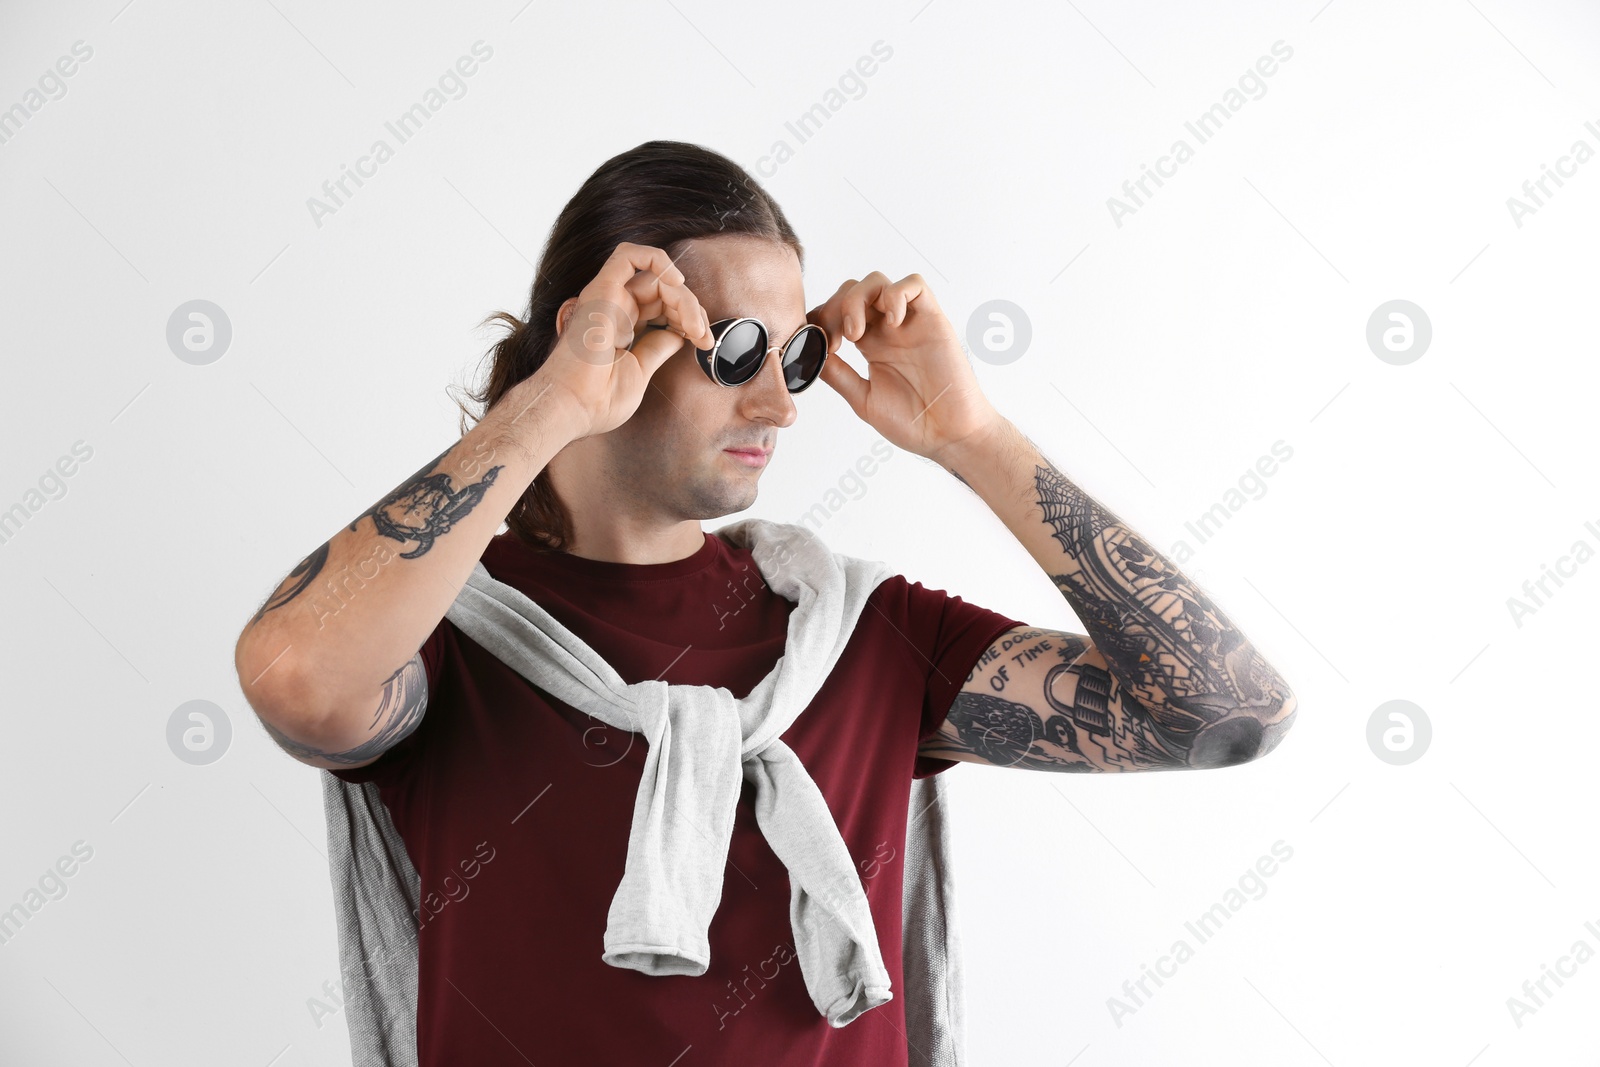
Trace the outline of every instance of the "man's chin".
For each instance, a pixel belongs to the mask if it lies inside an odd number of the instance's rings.
[[[725,474],[715,480],[714,484],[706,487],[709,491],[700,495],[702,519],[713,519],[746,510],[754,504],[758,496],[757,471],[743,473]]]

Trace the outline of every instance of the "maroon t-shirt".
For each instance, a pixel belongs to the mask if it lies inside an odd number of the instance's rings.
[[[908,1063],[901,954],[902,872],[911,779],[944,771],[956,761],[917,756],[918,742],[935,732],[981,653],[1017,621],[895,574],[874,590],[831,676],[783,736],[824,796],[865,888],[895,999],[836,1030],[808,996],[793,943],[788,875],[756,825],[751,784],[742,786],[720,902],[709,927],[710,965],[705,975],[650,976],[601,962],[609,906],[621,879],[646,746],[641,735],[607,726],[533,685],[444,619],[422,647],[431,694],[424,719],[412,734],[367,767],[332,772],[348,781],[375,781],[420,878],[418,1041],[421,1065],[580,1067],[602,1064],[894,1067]],[[601,655],[627,684],[647,679],[722,687],[743,698],[783,655],[792,602],[768,589],[748,551],[707,531],[703,547],[685,559],[644,566],[533,550],[508,532],[493,537],[481,558],[491,576],[522,591]]]

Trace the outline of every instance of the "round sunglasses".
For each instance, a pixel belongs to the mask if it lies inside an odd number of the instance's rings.
[[[726,387],[737,387],[753,379],[761,369],[769,352],[778,346],[768,344],[768,332],[762,321],[752,316],[721,319],[709,326],[715,341],[711,350],[696,348],[697,359],[702,369],[713,382]],[[801,326],[782,347],[782,365],[787,391],[792,394],[802,392],[818,379],[828,354],[826,331],[816,324],[808,323]],[[645,329],[667,329],[664,325],[650,324]]]

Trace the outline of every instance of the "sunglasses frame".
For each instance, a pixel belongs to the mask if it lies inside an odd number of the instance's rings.
[[[719,320],[709,325],[716,341],[711,349],[695,349],[697,361],[708,378],[722,387],[736,388],[756,379],[773,349],[779,349],[781,360],[793,345],[809,330],[815,331],[822,339],[823,355],[815,375],[798,389],[787,390],[791,396],[803,392],[820,380],[822,369],[830,355],[826,330],[814,323],[804,323],[781,345],[765,344],[755,368],[744,382],[731,383],[723,380],[716,372],[716,357],[724,340],[734,327],[744,322],[753,322],[760,331],[763,340],[770,340],[770,332],[758,317],[742,316]],[[665,329],[668,327],[658,324],[648,324],[645,329]]]

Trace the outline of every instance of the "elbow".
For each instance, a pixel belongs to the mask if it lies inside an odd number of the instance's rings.
[[[274,663],[277,653],[267,651],[263,633],[270,633],[270,628],[262,628],[257,625],[260,617],[259,613],[250,618],[241,629],[235,643],[234,656],[234,665],[241,689],[252,705],[260,684],[278,664]]]
[[[253,640],[252,631],[247,628],[237,641],[234,654],[234,664],[240,688],[247,702],[259,713],[269,707],[281,703],[280,694],[288,687],[285,675],[286,667],[281,656],[265,648],[259,640]]]
[[[1275,749],[1296,720],[1297,702],[1293,694],[1283,688],[1283,699],[1272,714],[1260,717],[1249,713],[1242,713],[1222,719],[1203,728],[1196,737],[1188,759],[1190,767],[1210,769],[1234,766],[1260,759]]]
[[[295,657],[287,655],[288,647],[272,648],[253,638],[248,629],[236,644],[234,660],[240,689],[247,703],[262,721],[281,730],[303,733],[323,718],[307,699],[310,691],[294,669]]]
[[[1279,688],[1284,696],[1275,715],[1263,726],[1261,741],[1252,759],[1259,759],[1274,750],[1296,721],[1298,704],[1296,696],[1285,686]]]

